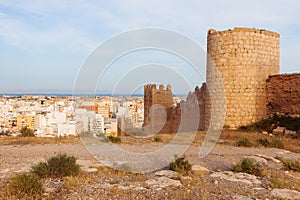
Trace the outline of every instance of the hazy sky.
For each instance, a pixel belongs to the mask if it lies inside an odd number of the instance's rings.
[[[208,28],[213,28],[217,30],[232,29],[236,27],[247,27],[272,30],[281,34],[281,73],[289,73],[300,71],[300,1],[296,0],[283,1],[279,0],[266,1],[260,0],[245,1],[237,0],[211,0],[207,1],[191,0],[187,1],[163,0],[142,1],[138,0],[113,0],[109,1],[93,0],[72,1],[62,0],[43,1],[37,0],[0,0],[0,93],[23,92],[70,92],[81,65],[93,49],[102,42],[119,33],[133,29],[145,27],[157,27],[175,30],[189,37],[198,43],[202,48],[206,50],[206,36]],[[175,63],[176,58],[172,59],[169,55],[162,54],[160,58],[157,52],[138,52],[134,57],[123,58],[123,64],[120,60],[119,65],[136,65],[135,60],[150,53],[152,59],[155,54],[156,63],[164,59],[172,61],[171,65],[185,65],[180,62]],[[204,81],[188,76],[192,84],[199,85]],[[188,66],[178,71],[180,73],[193,75]],[[114,85],[113,78],[106,80]],[[148,62],[153,62],[148,58],[142,58]],[[162,61],[161,64],[170,64]]]

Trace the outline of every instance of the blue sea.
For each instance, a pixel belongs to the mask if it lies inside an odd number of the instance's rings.
[[[56,93],[51,94],[47,94],[39,93],[37,94],[33,93],[21,93],[17,94],[0,94],[0,96],[10,96],[14,97],[25,96],[47,96],[60,97],[77,96],[88,96],[92,97],[97,96],[97,97],[106,96],[117,96],[119,97],[126,96],[141,97],[145,95],[141,94],[131,94],[133,95],[127,94],[97,94],[93,95],[87,94],[75,94],[77,95],[69,94],[54,94]]]
[[[28,96],[44,96],[61,97],[79,96],[85,97],[83,96],[90,97],[102,97],[106,96],[115,97],[142,97],[145,95],[143,94],[94,94],[78,94],[74,95],[69,93],[61,94],[52,93],[47,94],[39,93],[38,94],[34,93],[20,93],[16,94],[0,94],[0,97],[7,96],[15,97]],[[187,94],[183,94],[177,95],[173,94],[173,97],[185,97],[186,95]]]

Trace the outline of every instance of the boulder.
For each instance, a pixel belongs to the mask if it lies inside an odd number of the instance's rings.
[[[284,135],[290,137],[297,137],[297,132],[295,131],[289,130],[285,130],[285,131]]]
[[[271,196],[276,199],[300,199],[300,192],[294,190],[284,189],[273,189],[271,192]]]
[[[81,168],[84,172],[89,173],[94,173],[98,171],[98,169],[96,168],[89,168],[83,167],[85,168]]]
[[[153,179],[151,179],[146,181],[146,184],[154,188],[159,189],[165,188],[171,186],[177,186],[177,187],[182,185],[180,181],[171,179],[166,177],[157,177]]]
[[[168,170],[161,170],[163,171],[159,171],[155,173],[155,176],[161,176],[171,178],[178,178],[178,173],[174,171]]]
[[[252,200],[252,198],[246,196],[236,195],[232,197],[234,198],[232,199],[237,200]]]
[[[277,128],[273,130],[273,134],[276,135],[284,135],[284,134],[286,130],[286,128],[284,127],[277,127]]]
[[[209,173],[210,171],[210,170],[202,166],[198,165],[193,165],[192,167],[192,171],[198,173]]]
[[[244,158],[246,158],[251,159],[254,163],[259,165],[262,166],[267,166],[268,164],[267,160],[264,158],[256,156],[244,156]]]
[[[281,164],[281,161],[273,157],[268,156],[259,154],[255,155],[255,156],[266,159],[267,161],[271,161],[277,164]]]
[[[254,175],[249,174],[245,173],[234,173],[230,171],[226,171],[224,172],[216,172],[210,175],[210,177],[214,178],[218,178],[233,182],[238,182],[247,184],[252,185],[260,185],[262,182]]]

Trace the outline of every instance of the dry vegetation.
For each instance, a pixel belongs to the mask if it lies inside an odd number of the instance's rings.
[[[67,196],[71,194],[84,194],[83,198],[94,197],[100,194],[102,199],[121,199],[124,197],[131,199],[155,199],[165,197],[168,199],[187,199],[192,196],[198,199],[211,199],[219,196],[230,195],[234,191],[235,194],[247,194],[252,195],[253,191],[239,185],[224,183],[217,183],[209,177],[209,174],[200,174],[188,173],[189,179],[185,179],[183,174],[179,178],[183,186],[179,188],[166,188],[161,191],[156,191],[145,184],[145,181],[151,178],[152,174],[136,174],[115,170],[110,168],[97,166],[98,171],[93,173],[79,172],[78,176],[68,176],[60,178],[63,184],[56,192],[45,195],[41,193],[37,184],[38,191],[35,195],[23,196],[22,199],[39,199],[43,198],[48,199],[56,199]],[[300,173],[291,168],[286,167],[285,170],[271,169],[261,166],[258,173],[258,168],[252,163],[240,161],[235,171],[241,171],[258,175],[263,181],[265,189],[280,188],[285,188],[300,191]],[[275,138],[280,140],[284,145],[284,149],[294,152],[300,153],[300,140],[284,137],[276,137],[255,132],[231,131],[223,131],[220,137],[223,141],[221,145],[228,145],[237,146],[237,141],[241,141],[241,143],[251,147],[268,148],[271,146],[265,147],[257,142],[259,140],[267,140],[271,142]],[[73,137],[65,138],[44,138],[2,137],[0,140],[0,145],[53,144],[75,144],[80,143],[80,138]],[[175,134],[160,134],[155,136],[147,138],[121,137],[120,145],[125,144],[145,144],[168,143],[174,138]],[[16,183],[17,193],[9,193],[9,186],[11,179],[3,182],[0,191],[0,197],[4,196],[10,199],[16,199],[19,195],[18,188],[23,187]],[[134,185],[137,184],[149,189],[148,191],[124,190],[119,188],[120,185]],[[198,132],[192,143],[200,146],[205,137],[205,132]],[[299,167],[299,162],[293,161],[285,160],[286,166],[295,166]],[[30,182],[36,177],[26,177],[24,174],[16,177],[23,180],[28,178]],[[183,160],[178,160],[178,166],[184,165],[189,161]],[[99,186],[107,183],[111,187],[105,189]],[[263,193],[256,196],[263,198],[265,194]],[[50,178],[46,176],[42,181],[46,181]],[[283,171],[290,170],[289,172]]]
[[[243,140],[248,140],[252,146],[261,146],[257,142],[257,140],[262,139],[266,139],[271,142],[274,138],[278,139],[282,141],[284,145],[284,149],[294,152],[300,153],[300,140],[287,137],[279,136],[271,136],[256,132],[248,131],[230,131],[226,130],[221,133],[220,139],[224,140],[224,144],[236,146],[238,141],[242,139]],[[41,144],[77,144],[81,143],[81,142],[79,137],[71,137],[51,138],[29,137],[18,137],[0,136],[0,145],[27,145],[32,144],[30,145]],[[135,137],[131,136],[121,137],[121,144],[150,144],[154,142],[163,143],[168,143],[173,140],[176,134],[158,134],[151,137]],[[201,145],[206,135],[206,133],[202,131],[198,131],[193,141],[193,145]]]
[[[17,137],[7,136],[3,136],[1,137],[0,138],[0,145],[24,145],[47,144],[76,144],[80,143],[80,138],[78,137],[64,137],[56,138],[58,137],[53,138],[49,138],[33,137]]]
[[[281,170],[271,169],[264,168],[262,172],[264,177],[268,180],[269,186],[271,188],[276,188],[285,189],[283,188],[300,191],[300,182],[299,173],[290,171],[289,173],[285,172]]]
[[[257,140],[262,139],[266,139],[271,142],[274,138],[277,139],[281,140],[284,146],[284,149],[297,153],[300,153],[300,139],[295,139],[287,137],[281,136],[271,136],[267,134],[257,133],[259,132],[237,131],[223,131],[221,135],[220,139],[226,140],[226,143],[232,145],[236,145],[237,141],[241,139],[242,138],[247,138],[253,146],[259,147],[263,148],[263,146],[259,145],[257,141]]]
[[[296,153],[300,153],[300,139],[295,139],[287,137],[281,136],[271,136],[268,134],[263,134],[258,132],[248,131],[234,131],[224,130],[221,134],[219,138],[223,140],[223,144],[227,145],[238,146],[245,146],[243,145],[239,145],[236,143],[242,140],[241,143],[247,143],[246,147],[252,147],[250,146],[263,148],[265,147],[257,141],[259,140],[268,140],[270,144],[269,146],[264,146],[267,147],[282,148]],[[176,134],[157,134],[156,136],[144,138],[143,137],[139,138],[134,137],[130,136],[122,137],[122,144],[149,144],[155,142],[157,137],[160,142],[164,143],[168,143],[173,140]],[[195,136],[193,143],[195,145],[201,145],[207,133],[203,131],[199,131]],[[282,141],[283,146],[280,145]]]

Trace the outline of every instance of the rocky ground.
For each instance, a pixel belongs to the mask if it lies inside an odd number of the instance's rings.
[[[193,166],[192,172],[187,175],[180,175],[175,172],[164,169],[153,172],[141,174],[120,171],[105,167],[91,155],[82,143],[60,144],[52,144],[0,145],[0,183],[2,186],[0,190],[0,199],[14,199],[15,197],[8,194],[5,187],[8,183],[10,177],[17,173],[29,171],[31,166],[52,156],[59,153],[64,153],[75,156],[83,171],[78,177],[69,177],[62,179],[48,179],[44,180],[45,193],[39,198],[46,199],[300,199],[300,172],[285,171],[281,162],[276,158],[280,157],[288,159],[300,159],[300,154],[281,149],[256,147],[237,147],[229,143],[222,139],[206,157],[199,159],[199,153],[200,143],[194,142],[185,154],[187,158]],[[232,165],[245,157],[251,158],[262,166],[264,174],[260,177],[243,173],[235,173],[231,172]],[[163,147],[165,143],[146,142],[134,147],[143,150],[153,147],[158,148]],[[133,145],[132,143],[122,144],[117,144],[126,148]]]

